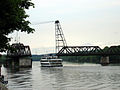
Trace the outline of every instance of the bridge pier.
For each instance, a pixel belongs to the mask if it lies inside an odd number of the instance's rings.
[[[27,57],[28,58],[20,58],[19,61],[19,67],[32,67],[32,59]]]
[[[109,64],[109,56],[102,56],[100,61],[101,65],[105,66]]]
[[[21,67],[25,68],[32,67],[32,61],[31,57],[18,57],[20,58],[8,59],[6,62],[5,67],[16,67],[23,68]]]

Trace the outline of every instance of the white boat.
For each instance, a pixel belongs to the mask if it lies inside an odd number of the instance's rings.
[[[45,56],[43,57],[42,57],[40,61],[41,65],[41,67],[62,67],[63,66],[62,63],[62,59],[61,59],[56,56]]]

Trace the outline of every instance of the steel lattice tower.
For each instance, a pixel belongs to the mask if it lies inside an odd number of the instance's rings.
[[[56,53],[58,53],[61,48],[67,46],[67,45],[63,32],[59,21],[57,19],[55,22],[55,32],[56,46]]]

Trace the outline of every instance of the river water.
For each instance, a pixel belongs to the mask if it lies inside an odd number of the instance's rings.
[[[52,68],[44,67],[40,67],[40,62],[34,60],[32,68],[27,68],[11,69],[3,67],[2,68],[2,73],[6,76],[8,77],[8,83],[7,88],[8,86],[9,90],[120,90],[120,65],[114,66],[102,66],[98,64],[81,64],[71,63],[65,62],[63,63],[64,67]]]

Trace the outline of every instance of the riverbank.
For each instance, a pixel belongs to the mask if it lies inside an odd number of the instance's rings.
[[[8,90],[8,88],[0,82],[0,90]]]
[[[73,62],[80,63],[94,63],[99,64],[100,62],[100,60],[101,56],[62,56],[59,58],[62,58],[64,62],[65,61]],[[119,64],[120,62],[120,55],[112,55],[114,56],[109,56],[110,62],[112,64]],[[40,61],[40,60],[43,55],[32,55],[31,59],[33,60],[31,61]],[[5,62],[6,58],[6,55],[2,55],[0,58],[0,62]]]

